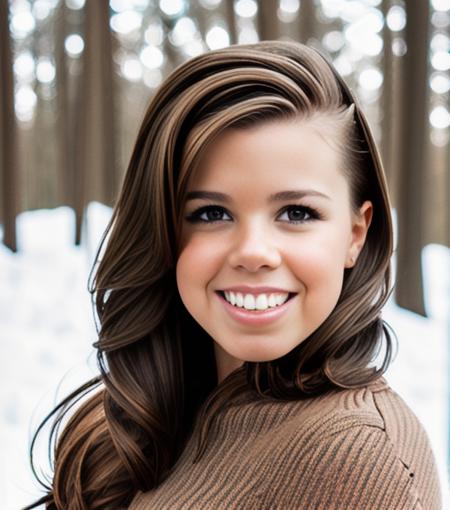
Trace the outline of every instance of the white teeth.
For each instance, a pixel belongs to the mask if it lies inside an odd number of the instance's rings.
[[[255,296],[253,296],[250,294],[246,294],[244,298],[244,308],[246,308],[248,310],[253,310],[256,308],[255,303]]]
[[[281,305],[287,301],[289,294],[287,293],[275,293],[268,296],[265,294],[260,294],[255,297],[254,295],[231,292],[224,292],[227,301],[231,303],[232,305],[250,310],[263,310]]]
[[[268,297],[263,294],[261,294],[256,298],[255,303],[255,308],[258,310],[264,310],[269,307],[268,299],[266,298]]]

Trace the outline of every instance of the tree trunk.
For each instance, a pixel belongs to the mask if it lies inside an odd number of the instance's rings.
[[[0,154],[0,165],[1,199],[2,208],[1,212],[4,229],[3,236],[3,243],[14,252],[17,252],[16,224],[16,217],[18,213],[18,183],[16,143],[16,121],[14,109],[14,88],[12,64],[12,51],[9,28],[9,10],[7,0],[0,0],[0,69],[1,73],[0,82],[0,133],[1,137]]]
[[[407,1],[406,6],[407,15],[406,36],[407,51],[403,61],[404,65],[402,81],[402,124],[403,128],[400,146],[398,212],[398,244],[395,298],[399,306],[406,308],[426,317],[424,305],[421,254],[424,243],[424,214],[425,208],[423,191],[426,168],[427,143],[429,129],[428,110],[428,34],[429,6],[427,2],[419,2],[413,5]]]

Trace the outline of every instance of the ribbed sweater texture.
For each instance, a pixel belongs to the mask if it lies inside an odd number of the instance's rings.
[[[322,396],[294,402],[269,402],[260,398],[234,405],[219,412],[205,451],[197,464],[191,464],[196,452],[198,423],[172,473],[157,488],[145,493],[138,492],[128,510],[240,509],[317,510],[351,509],[390,510],[442,510],[442,496],[436,464],[426,431],[406,402],[390,387],[385,378],[381,378],[363,388],[334,390]]]

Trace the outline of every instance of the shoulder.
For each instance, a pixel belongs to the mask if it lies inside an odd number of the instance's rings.
[[[290,446],[283,468],[286,478],[290,480],[290,490],[285,494],[287,507],[296,506],[299,496],[313,498],[314,504],[328,508],[334,508],[338,500],[343,508],[398,508],[439,510],[441,506],[441,494],[435,462],[426,432],[416,416],[400,396],[382,378],[364,388],[340,390],[319,398],[313,402],[289,424],[289,433],[285,436]]]
[[[289,424],[293,432],[306,428],[314,432],[318,439],[322,439],[355,427],[371,427],[381,430],[388,436],[392,443],[399,447],[399,452],[406,457],[410,457],[410,453],[404,448],[405,436],[414,441],[419,440],[429,440],[421,423],[413,411],[406,403],[400,395],[392,389],[384,377],[380,377],[377,381],[358,388],[334,390],[322,396],[313,398],[305,406],[302,402],[299,406],[299,412],[294,414],[293,418]]]

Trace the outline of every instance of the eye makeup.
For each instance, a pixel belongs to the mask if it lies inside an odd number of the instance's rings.
[[[322,220],[323,218],[320,212],[316,209],[309,206],[297,204],[289,204],[280,210],[278,214],[289,213],[293,211],[301,213],[301,219],[294,219],[282,222],[290,224],[303,224],[318,220]],[[206,205],[208,206],[203,206],[195,210],[184,219],[193,224],[197,223],[214,224],[229,220],[215,219],[202,219],[201,216],[206,215],[212,211],[224,213],[228,214],[227,210],[224,207],[216,205]]]

